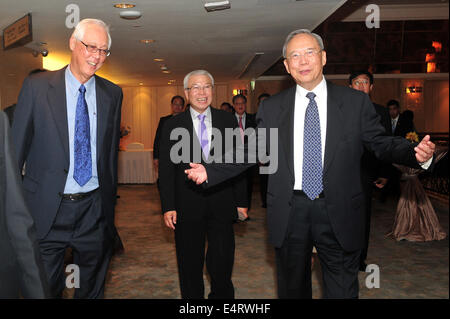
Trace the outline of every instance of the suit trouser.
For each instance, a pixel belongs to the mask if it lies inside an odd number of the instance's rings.
[[[316,247],[322,271],[324,293],[323,298],[357,298],[359,289],[358,280],[359,259],[360,251],[348,252],[344,251],[338,242],[332,229],[326,208],[325,199],[317,199],[313,201],[303,195],[293,195],[293,209],[290,216],[287,235],[281,248],[276,248],[276,255],[278,286],[278,292],[279,298],[299,298],[312,299],[311,270],[311,257],[313,244]]]
[[[231,279],[234,260],[235,241],[232,220],[226,221],[217,219],[213,216],[205,216],[194,220],[178,219],[175,229],[176,252],[177,256],[181,295],[183,299],[204,299],[204,290],[203,271],[205,256],[205,241],[208,240],[208,246],[206,256],[206,267],[211,279],[211,291],[207,297],[211,299],[224,298],[230,299],[234,298],[234,287]]]
[[[367,174],[362,171],[361,179],[362,177],[362,186],[365,198],[364,200],[365,216],[365,235],[363,249],[362,247],[360,258],[360,262],[361,264],[365,263],[366,258],[367,258],[369,242],[370,237],[371,217],[372,203],[373,185],[374,179]]]
[[[60,298],[65,287],[65,280],[64,257],[66,248],[72,247],[73,263],[79,267],[79,288],[75,289],[74,298],[102,298],[104,294],[104,287],[107,270],[112,253],[113,239],[107,229],[106,220],[102,213],[100,192],[96,191],[91,195],[78,201],[62,200],[61,204],[53,224],[48,234],[39,242],[42,258],[53,297]],[[76,274],[72,271],[68,273]]]

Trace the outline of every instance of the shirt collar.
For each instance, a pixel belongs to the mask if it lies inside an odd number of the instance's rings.
[[[199,114],[204,114],[205,116],[205,120],[211,120],[211,113],[210,106],[202,113],[200,113],[195,110],[191,107],[189,108],[192,119],[195,120],[195,119],[199,120],[198,117]]]
[[[81,84],[76,78],[73,74],[70,69],[70,63],[66,68],[65,72],[66,86],[68,86],[69,90],[69,91],[72,95],[76,97],[79,91],[79,86],[80,88]],[[95,76],[92,76],[84,85],[86,89],[86,95],[90,94],[92,92],[95,85]]]
[[[311,91],[309,91],[297,84],[296,94],[300,97],[306,97],[306,94],[310,92],[313,92],[316,96],[317,97],[324,96],[324,94],[326,94],[327,87],[325,78],[322,74],[322,79],[320,83]]]
[[[236,118],[239,119],[241,116],[243,120],[244,119],[246,118],[246,112],[245,112],[241,115],[237,115],[239,114],[235,113]]]

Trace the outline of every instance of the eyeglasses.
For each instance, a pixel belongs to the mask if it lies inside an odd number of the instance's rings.
[[[79,40],[77,41],[79,41],[85,46],[87,51],[90,53],[95,53],[100,52],[101,57],[102,56],[106,56],[106,57],[110,55],[111,51],[109,50],[97,48],[96,46],[89,45],[84,43],[83,41]]]
[[[357,80],[353,82],[355,84],[353,85],[359,86],[368,85],[369,83],[369,81],[367,80]]]
[[[212,89],[213,87],[213,85],[212,84],[208,84],[204,86],[203,87],[198,85],[193,85],[192,87],[188,88],[185,89],[188,90],[189,90],[194,93],[198,93],[201,90],[208,91]]]
[[[314,57],[314,56],[322,51],[320,48],[320,50],[310,49],[306,49],[303,54],[298,52],[294,52],[289,55],[288,58],[289,59],[295,61],[299,60],[301,56],[302,57],[305,57],[303,58],[310,59]]]

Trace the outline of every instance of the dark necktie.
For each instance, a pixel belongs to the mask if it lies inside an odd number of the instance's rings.
[[[76,109],[75,123],[74,144],[74,174],[73,176],[76,182],[81,186],[85,185],[89,181],[92,176],[92,164],[90,138],[90,127],[88,109],[85,97],[86,88],[82,84],[79,89],[80,93],[78,97]]]
[[[205,157],[205,159],[208,159],[209,151],[208,135],[206,125],[204,121],[205,119],[205,114],[200,114],[199,113],[198,118],[200,120],[198,130],[198,136],[200,144],[202,148],[203,153]]]
[[[322,166],[321,143],[320,118],[319,118],[318,107],[314,99],[316,95],[310,91],[306,96],[310,100],[306,110],[304,126],[303,157],[302,180],[302,188],[304,193],[313,201],[323,190],[322,177]]]

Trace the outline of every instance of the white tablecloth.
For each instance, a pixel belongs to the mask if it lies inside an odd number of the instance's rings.
[[[132,149],[134,150],[119,151],[118,164],[118,183],[156,183],[156,178],[153,165],[153,149]]]

